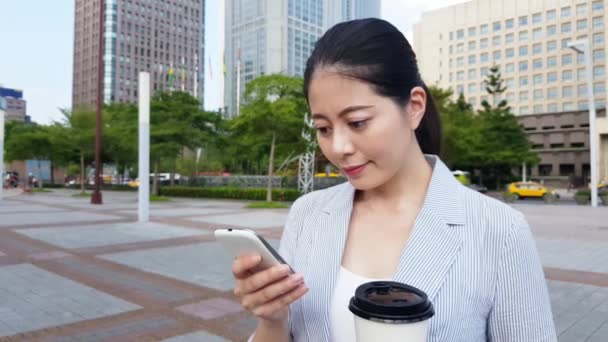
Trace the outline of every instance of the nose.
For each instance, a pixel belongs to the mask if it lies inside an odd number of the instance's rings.
[[[341,156],[349,155],[354,154],[355,150],[353,142],[350,136],[347,131],[341,130],[335,130],[333,135],[333,139],[332,146],[335,153]]]

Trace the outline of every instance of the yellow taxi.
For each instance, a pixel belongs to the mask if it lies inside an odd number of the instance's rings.
[[[517,195],[518,198],[542,198],[545,194],[553,192],[551,190],[544,186],[538,183],[534,182],[514,182],[509,184],[508,188],[508,192]]]

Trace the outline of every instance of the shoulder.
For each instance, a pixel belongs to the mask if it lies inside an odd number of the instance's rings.
[[[463,186],[462,185],[463,200],[467,219],[467,224],[478,233],[493,239],[497,239],[503,242],[522,229],[529,229],[528,225],[523,214],[519,211],[500,201]]]
[[[302,216],[306,214],[310,214],[318,211],[324,208],[339,198],[341,194],[350,190],[351,186],[348,182],[346,182],[325,189],[313,191],[298,198],[293,204],[290,210],[290,216]]]

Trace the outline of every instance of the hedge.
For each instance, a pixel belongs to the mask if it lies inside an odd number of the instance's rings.
[[[202,198],[216,198],[231,199],[254,200],[265,200],[267,190],[262,188],[240,188],[212,187],[208,188],[194,187],[175,186],[173,187],[159,187],[159,195],[164,196]],[[274,201],[294,201],[302,194],[296,189],[273,189],[272,196]]]

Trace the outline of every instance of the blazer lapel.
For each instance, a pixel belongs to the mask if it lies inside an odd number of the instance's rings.
[[[424,291],[432,301],[440,289],[463,243],[464,225],[466,220],[461,185],[452,175],[449,170],[439,159],[435,158],[433,174],[424,205],[417,218],[413,229],[394,276],[395,280],[414,286]]]
[[[350,183],[344,183],[333,197],[329,199],[314,223],[315,228],[310,237],[309,261],[307,265],[320,269],[308,269],[307,281],[311,289],[317,292],[314,296],[304,296],[302,300],[303,307],[314,308],[314,312],[308,312],[304,317],[310,339],[316,341],[329,341],[331,335],[329,318],[329,308],[340,267],[352,211],[354,194],[355,190]],[[318,338],[310,338],[313,336]],[[323,339],[319,339],[322,335]]]

